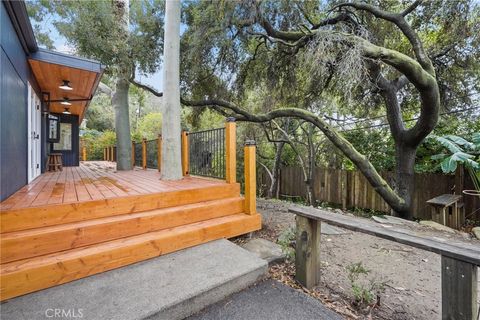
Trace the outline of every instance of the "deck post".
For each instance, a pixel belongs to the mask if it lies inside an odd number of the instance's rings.
[[[103,160],[106,161],[106,149],[104,146],[103,151]]]
[[[142,141],[142,168],[145,170],[147,167],[147,158],[146,141],[147,141],[146,138],[143,138]]]
[[[182,168],[183,176],[187,176],[189,173],[189,154],[188,135],[188,131],[183,130],[185,131],[182,131],[181,141],[181,145],[182,151],[181,149],[182,159]]]
[[[256,145],[254,140],[248,140],[245,142],[244,153],[244,164],[245,186],[245,213],[252,215],[257,213],[256,210]]]
[[[136,141],[132,140],[132,154],[131,152],[132,157],[131,162],[132,160],[132,168],[135,168],[135,156],[136,158],[135,151],[135,142]]]
[[[304,286],[309,289],[317,285],[320,278],[320,267],[319,263],[320,249],[321,222],[314,219],[311,219],[298,215],[296,217],[296,250],[295,254],[296,280],[298,281]]]
[[[115,147],[113,146],[111,146],[111,161],[114,162],[115,162]]]
[[[473,320],[477,319],[478,306],[477,299],[477,268],[474,264],[458,260],[442,255],[441,258],[441,275],[442,297],[442,320],[450,319],[467,320]]]
[[[162,137],[160,133],[157,138],[157,166],[159,173],[161,170],[161,161],[162,143]]]
[[[225,128],[226,152],[226,183],[236,183],[236,125],[235,118],[229,116],[226,120]]]
[[[87,151],[85,146],[83,146],[82,149],[82,159],[83,161],[87,161]]]

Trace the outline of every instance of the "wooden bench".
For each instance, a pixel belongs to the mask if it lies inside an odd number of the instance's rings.
[[[476,320],[479,311],[477,300],[477,268],[480,264],[480,246],[465,244],[450,244],[425,237],[418,236],[408,232],[408,230],[400,230],[396,231],[391,228],[387,229],[380,224],[364,219],[353,217],[344,216],[312,208],[302,207],[293,207],[288,210],[297,215],[296,220],[297,229],[296,238],[296,279],[307,288],[317,285],[320,278],[320,262],[319,258],[321,222],[358,232],[364,233],[436,253],[441,255],[442,309],[442,319],[471,320]]]

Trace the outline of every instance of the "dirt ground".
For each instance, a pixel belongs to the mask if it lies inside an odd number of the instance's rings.
[[[332,308],[347,311],[343,313],[347,318],[400,319],[420,319],[429,320],[441,318],[441,300],[440,255],[361,233],[343,230],[345,234],[335,235],[322,235],[321,248],[322,277],[320,285],[315,290],[315,295],[325,302]],[[350,284],[347,278],[346,266],[360,261],[370,272],[368,278],[385,284],[383,292],[380,296],[380,307],[374,308],[367,316],[364,310],[354,310],[350,304],[352,300],[352,292]],[[275,200],[266,200],[258,199],[258,209],[263,217],[263,229],[252,236],[276,241],[283,230],[295,226],[295,216],[287,211],[292,203]],[[450,233],[410,222],[408,228],[414,228],[423,234],[467,243],[480,245],[480,241],[465,233],[458,232]],[[294,274],[293,265],[287,264],[276,268],[274,272],[282,272],[286,274],[276,277],[285,278]],[[343,214],[351,214],[337,209],[330,209]],[[348,315],[352,309],[355,314]]]

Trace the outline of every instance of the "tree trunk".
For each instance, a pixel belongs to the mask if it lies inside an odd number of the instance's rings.
[[[181,2],[177,0],[166,0],[165,21],[164,60],[164,75],[163,79],[164,93],[164,98],[162,126],[162,179],[169,180],[178,180],[182,178],[181,154],[181,132],[180,105],[179,70],[180,48],[180,24]]]
[[[416,148],[405,146],[399,143],[396,147],[396,153],[395,157],[396,161],[396,165],[394,187],[395,192],[405,201],[404,204],[400,210],[394,210],[394,215],[410,220],[414,217],[413,206],[413,198],[415,183],[414,167],[416,154]]]
[[[131,70],[131,63],[129,55],[128,41],[129,31],[129,0],[114,0],[114,13],[118,22],[118,27],[115,39],[117,41],[119,50],[117,56],[118,61],[115,67],[116,78],[115,91],[112,96],[112,103],[115,113],[115,126],[117,145],[117,153],[116,158],[117,170],[132,170],[131,155],[131,140],[129,114],[129,104],[128,99],[130,82],[128,81]]]
[[[315,165],[314,163],[310,164],[313,166],[309,167],[309,187],[311,195],[310,194],[311,204],[312,206],[317,207],[316,191],[315,186],[316,182],[315,175]]]
[[[285,143],[283,142],[279,142],[277,143],[276,144],[276,148],[277,147],[273,166],[272,171],[272,179],[270,187],[268,191],[267,196],[268,198],[272,198],[277,197],[279,186],[279,181],[280,167],[281,157]]]
[[[132,170],[131,151],[131,139],[129,117],[129,107],[128,100],[129,82],[127,78],[118,77],[116,81],[116,88],[112,98],[112,102],[115,113],[115,127],[117,144],[116,142],[117,157],[116,162],[117,170]]]

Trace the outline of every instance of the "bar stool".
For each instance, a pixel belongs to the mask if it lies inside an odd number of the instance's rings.
[[[57,171],[57,169],[60,171],[64,170],[63,169],[62,153],[52,153],[50,154],[49,154],[47,163],[48,171]]]

